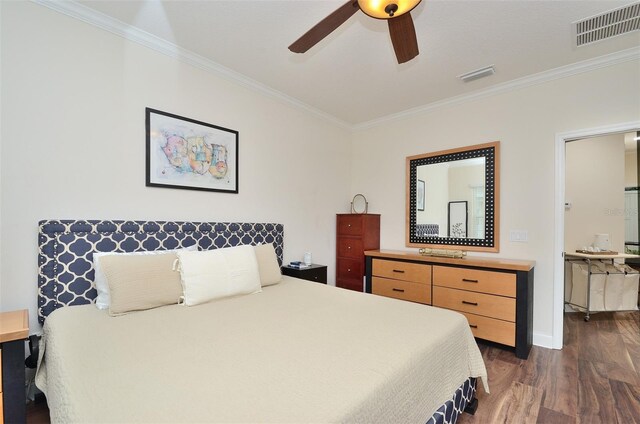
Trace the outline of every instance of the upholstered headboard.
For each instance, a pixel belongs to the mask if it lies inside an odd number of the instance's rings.
[[[39,235],[38,314],[39,322],[43,323],[48,315],[59,307],[85,304],[94,302],[97,295],[94,283],[93,252],[130,252],[164,250],[186,247],[196,244],[200,250],[205,250],[247,244],[253,245],[270,243],[274,246],[281,266],[283,258],[283,246],[284,230],[282,224],[270,223],[233,223],[191,222],[99,220],[45,220],[39,222]]]

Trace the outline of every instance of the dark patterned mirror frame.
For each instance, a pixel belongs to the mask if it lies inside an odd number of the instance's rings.
[[[458,248],[462,250],[493,252],[499,252],[499,179],[499,153],[500,141],[494,142],[406,157],[406,246],[411,247]],[[485,239],[469,238],[441,237],[434,235],[426,235],[420,236],[416,234],[417,202],[417,166],[441,163],[474,158],[485,157]]]

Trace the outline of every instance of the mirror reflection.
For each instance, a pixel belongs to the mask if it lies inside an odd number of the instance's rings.
[[[425,247],[443,247],[460,246],[465,250],[498,252],[499,230],[499,142],[483,144],[407,157],[407,217],[406,246]]]
[[[423,237],[425,228],[430,228],[429,235],[436,237],[476,238],[481,239],[485,238],[485,157],[479,157],[455,161],[421,165],[416,168],[417,176],[416,235]]]

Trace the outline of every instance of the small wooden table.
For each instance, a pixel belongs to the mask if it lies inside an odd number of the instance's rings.
[[[0,399],[0,423],[24,423],[26,419],[25,369],[25,345],[24,340],[28,338],[29,330],[28,310],[23,310],[0,313],[0,366],[1,370]]]

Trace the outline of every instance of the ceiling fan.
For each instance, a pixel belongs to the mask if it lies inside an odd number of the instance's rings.
[[[304,53],[331,33],[346,21],[359,10],[371,17],[378,19],[387,19],[390,35],[398,63],[404,63],[416,57],[419,53],[414,24],[409,12],[419,4],[422,0],[350,0],[317,24],[289,46],[289,50],[296,53]]]

